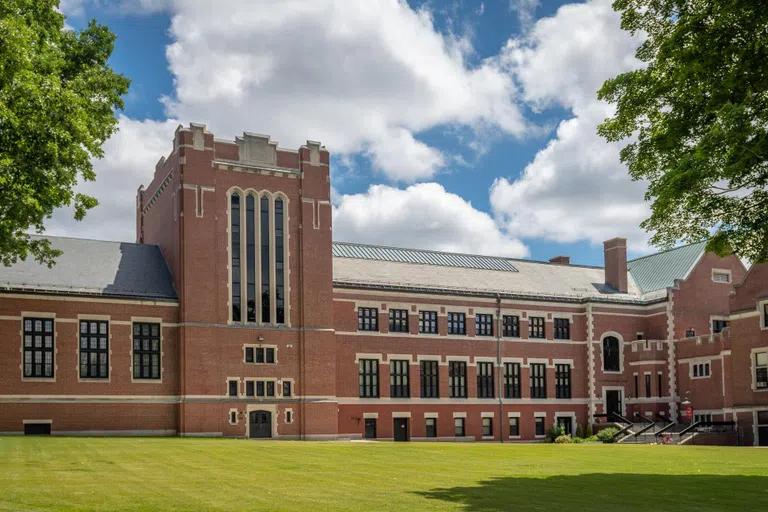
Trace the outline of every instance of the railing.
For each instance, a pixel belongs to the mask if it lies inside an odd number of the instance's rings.
[[[626,423],[627,425],[614,434],[613,438],[614,440],[625,434],[629,433],[634,425],[632,421],[624,417],[617,413],[612,413],[615,419],[614,421],[618,423]]]
[[[655,427],[655,422],[654,422],[642,415],[637,411],[634,416],[639,418],[643,421],[649,423],[639,430],[633,433],[633,437],[636,438],[641,435]]]

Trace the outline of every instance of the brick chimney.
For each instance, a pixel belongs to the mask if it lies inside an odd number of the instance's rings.
[[[556,264],[567,265],[569,265],[570,261],[570,260],[569,256],[561,255],[557,256],[550,259],[549,262]]]
[[[627,293],[628,289],[627,274],[627,261],[626,238],[614,238],[604,242],[605,278],[605,283],[623,293]]]

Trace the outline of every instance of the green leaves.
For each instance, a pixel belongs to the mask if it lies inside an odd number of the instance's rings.
[[[709,239],[707,249],[722,255],[734,253],[753,262],[768,262],[768,70],[768,13],[763,0],[616,0],[612,6],[622,14],[622,28],[635,33],[645,33],[647,37],[637,52],[637,57],[648,64],[646,69],[625,73],[607,81],[598,92],[598,98],[616,104],[616,114],[599,125],[598,133],[608,141],[632,139],[620,154],[632,177],[650,182],[646,198],[652,202],[652,215],[641,225],[653,233],[651,241],[660,246],[670,246],[680,240],[691,242]]]
[[[56,0],[4,0],[0,5],[0,198],[0,264],[9,265],[30,255],[42,263],[51,265],[58,254],[44,241],[32,241],[25,233],[32,230],[42,234],[45,222],[56,208],[73,205],[76,219],[80,220],[98,203],[95,198],[73,193],[78,181],[95,179],[91,159],[103,157],[102,145],[117,129],[116,109],[123,109],[122,97],[127,93],[130,80],[112,70],[107,63],[114,48],[115,37],[108,28],[93,21],[80,33],[64,29],[64,17],[54,10]]]

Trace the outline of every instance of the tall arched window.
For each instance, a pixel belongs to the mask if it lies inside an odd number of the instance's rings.
[[[278,198],[275,201],[274,207],[275,211],[275,287],[276,323],[285,323],[285,299],[284,295],[285,291],[284,280],[284,239],[285,235],[284,224],[283,200]]]
[[[266,323],[270,322],[270,222],[270,206],[268,197],[262,197],[260,202],[261,236],[261,299],[262,303],[261,322]]]
[[[621,371],[620,364],[620,344],[619,339],[613,336],[608,336],[603,339],[603,361],[604,371]]]
[[[231,196],[231,243],[232,293],[232,319],[237,322],[241,321],[241,255],[240,232],[240,196],[236,193]]]
[[[256,213],[255,212],[255,198],[249,194],[246,199],[246,267],[247,297],[247,322],[256,322],[256,302],[255,293],[256,279],[255,226]]]

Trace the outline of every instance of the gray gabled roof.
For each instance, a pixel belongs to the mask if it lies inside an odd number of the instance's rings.
[[[158,246],[152,245],[47,236],[52,248],[63,251],[52,268],[42,265],[30,258],[25,261],[20,261],[10,267],[0,266],[0,290],[8,290],[109,296],[114,297],[162,300],[176,300],[177,296],[170,271]]]
[[[632,277],[643,292],[647,293],[675,286],[675,280],[684,280],[705,251],[706,241],[678,247],[628,261],[628,269]]]
[[[454,267],[517,272],[517,269],[509,258],[434,251],[430,250],[410,249],[342,242],[333,242],[332,250],[334,257],[384,261],[403,263],[421,264]]]

